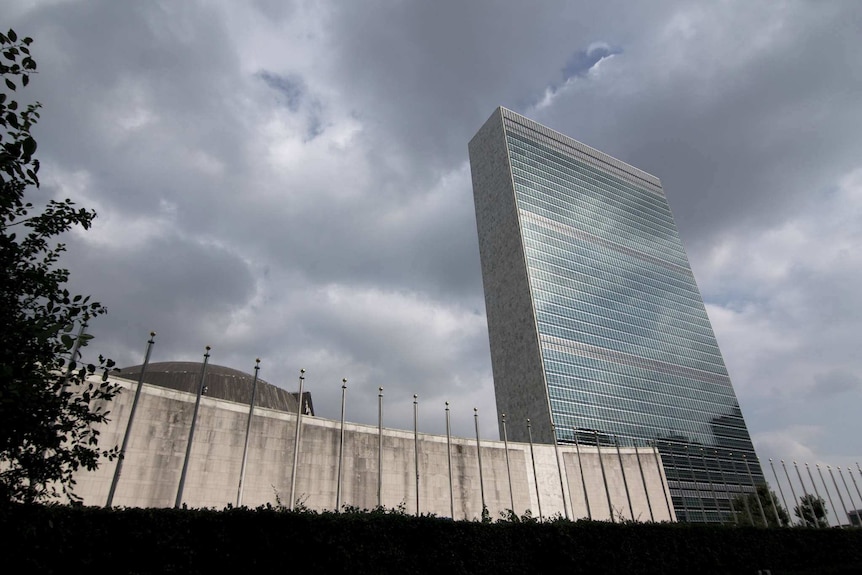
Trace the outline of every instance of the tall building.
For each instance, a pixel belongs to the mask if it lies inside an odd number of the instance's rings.
[[[507,415],[509,439],[527,441],[525,419],[531,418],[533,440],[629,446],[655,444],[661,452],[677,516],[684,521],[729,521],[733,499],[765,481],[705,308],[659,179],[627,164],[506,109],[498,108],[473,138],[469,147],[497,409]]]

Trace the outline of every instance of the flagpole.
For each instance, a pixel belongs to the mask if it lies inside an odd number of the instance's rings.
[[[771,503],[772,504],[777,523],[776,527],[781,527],[781,523],[780,516],[778,510],[777,502],[774,496],[774,492],[770,488],[766,479],[765,474],[763,474],[764,480],[764,484]],[[760,466],[762,472],[762,464],[758,457],[758,463]]]
[[[420,516],[420,496],[419,489],[420,485],[419,472],[419,462],[418,427],[418,395],[414,394],[414,455],[415,474],[416,498],[416,515]]]
[[[383,429],[382,425],[383,417],[383,387],[379,385],[378,392],[378,481],[377,490],[378,508],[382,508],[382,493],[383,471],[382,465],[383,453]]]
[[[295,429],[294,449],[291,476],[290,499],[289,508],[292,512],[295,508],[295,494],[296,478],[300,445],[301,423],[303,412],[303,396],[304,376],[305,370],[300,368],[299,385],[299,391],[297,405],[297,415]]]
[[[857,482],[855,477],[852,472],[852,470],[848,465],[848,473],[850,476],[859,497],[860,497],[860,501],[862,501],[862,493],[860,493],[860,489]],[[862,517],[860,517],[860,520],[862,520]],[[859,504],[862,505],[862,503]],[[858,462],[857,465],[858,467]]]
[[[780,482],[774,467],[773,461],[770,457],[769,461],[779,490],[784,506],[787,511],[789,517],[790,511],[787,505],[786,500],[781,487]]]
[[[653,511],[645,477],[637,443],[636,437],[633,441],[636,454],[636,457],[643,486],[651,522],[655,522]]]
[[[828,486],[825,481],[819,464],[815,464],[822,484],[827,495],[829,502],[837,521],[839,527],[841,527],[841,520],[837,513],[837,509],[835,508],[833,500],[829,491],[828,490]],[[809,472],[810,475],[810,469]],[[813,478],[812,481],[813,484]],[[837,490],[837,484],[836,487]]]
[[[453,478],[452,469],[451,440],[450,412],[449,403],[446,400],[445,405],[446,431],[447,437],[447,457],[449,481],[450,507],[450,513],[453,520],[455,519],[454,504]]]
[[[802,503],[798,500],[794,490],[784,459],[780,460],[780,461],[786,476],[790,488],[794,503],[794,507],[798,507],[800,511],[800,524],[804,525],[804,515],[802,512]],[[794,513],[792,512],[794,511],[788,508],[788,514]]]
[[[341,508],[342,483],[343,473],[344,432],[345,412],[345,404],[347,384],[347,379],[343,377],[342,382],[341,411],[340,429],[339,452],[338,464],[337,483],[336,506],[336,512],[340,512]]]
[[[700,508],[702,513],[703,522],[706,522],[706,514],[702,495],[700,489],[698,480],[695,474],[695,472],[690,455],[689,445],[685,443],[684,447],[689,469],[692,474],[692,479]]]
[[[508,483],[510,498],[510,510],[512,514],[515,514],[514,505],[513,491],[511,475],[507,434],[506,413],[501,414],[503,431],[507,472]]]
[[[721,480],[725,487],[725,493],[728,493],[728,499],[732,517],[735,525],[739,524],[735,509],[733,503],[733,498],[727,489],[729,487],[724,474],[723,467],[718,450],[714,451],[719,468],[720,476]]]
[[[848,521],[850,520],[848,512],[839,488],[833,474],[831,466],[826,465],[832,480],[837,493],[844,512],[847,517]],[[841,522],[839,519],[838,523],[840,528]],[[818,465],[818,472],[820,469]],[[821,478],[822,480],[822,473]],[[846,489],[846,483],[845,486]]]
[[[822,507],[824,512],[825,520],[826,518],[827,527],[831,527],[828,517],[828,512],[825,507],[825,502],[820,495],[818,490],[814,479],[809,466],[807,462],[804,463],[808,475],[810,479],[816,496],[818,500],[818,502],[823,501]]]
[[[675,514],[672,510],[669,495],[669,486],[666,486],[663,473],[662,472],[662,467],[659,461],[659,453],[657,447],[657,442],[652,443],[652,447],[656,464],[657,471],[660,481],[664,498],[666,503],[668,514],[668,521],[673,522],[675,518]]]
[[[618,437],[614,434],[614,442],[616,449],[621,469],[621,473],[623,480],[625,490],[628,504],[632,521],[635,521],[635,517],[632,503],[631,499],[627,480],[622,458],[620,448]]]
[[[256,396],[260,359],[256,358],[255,363],[251,397],[247,422],[242,462],[237,494],[237,507],[241,507],[244,487],[244,480],[246,469],[250,435],[250,429],[252,421]]]
[[[817,519],[815,508],[813,504],[810,499],[808,492],[803,480],[796,461],[794,461],[793,464],[799,478],[805,498],[805,499],[809,504],[810,510],[811,510],[814,527],[819,527],[819,522]],[[803,507],[800,503],[800,511]],[[804,522],[804,516],[803,519]]]
[[[565,517],[568,521],[570,517],[566,499],[566,489],[564,484],[563,475],[556,432],[556,427],[552,420],[551,425],[552,434],[554,442],[555,455],[560,483],[563,506]],[[572,508],[572,514],[574,514],[574,508]]]
[[[742,495],[742,502],[749,520],[752,526],[756,525],[752,514],[750,506],[748,502],[747,495],[744,490],[741,489]],[[734,461],[732,460],[733,454],[731,451],[729,454],[733,467],[732,469],[735,474],[737,471],[737,467]],[[740,484],[741,488],[743,486]]]
[[[685,518],[685,522],[690,523],[691,521],[691,516],[686,501],[685,490],[681,476],[678,470],[676,470],[676,480],[679,486],[680,494],[680,501]],[[669,447],[669,454],[673,457],[674,465],[676,465],[678,456],[676,452],[676,442],[667,441],[666,443]],[[668,481],[668,491],[670,488],[669,479]]]
[[[574,429],[574,437],[581,481],[587,510],[588,518],[591,522],[592,517],[588,494],[581,458],[577,429]]]
[[[182,497],[188,468],[198,414],[202,396],[209,357],[210,346],[206,346],[201,374],[197,392],[195,405],[192,418],[185,456],[175,503],[175,508],[180,508],[182,503]]]
[[[850,491],[847,482],[839,465],[837,468],[840,476],[845,487],[846,492],[848,493],[848,497],[851,503],[851,507],[855,510],[856,506],[852,496],[852,492]],[[848,512],[848,521],[850,521],[851,527],[853,524]],[[848,473],[850,471],[848,467]]]
[[[706,474],[709,486],[713,496],[716,507],[717,514],[720,518],[720,512],[717,495],[710,471],[709,471],[705,457],[704,451],[703,447],[700,447],[701,459],[704,466],[704,470]]]
[[[615,519],[612,512],[614,512],[608,486],[601,450],[598,430],[594,430],[594,435],[596,443],[598,455],[602,476],[604,486],[606,494],[611,523],[615,523]]]
[[[765,527],[768,527],[768,522],[759,496],[757,492],[757,486],[754,481],[753,476],[750,469],[750,465],[745,454],[741,454],[750,480],[754,489],[755,500],[756,500],[761,517],[763,520]]]
[[[530,447],[530,451],[535,487],[536,487],[537,503],[540,521],[543,521],[543,517],[540,498],[540,491],[538,483],[538,478],[536,470],[533,442],[531,428],[531,423],[529,418],[526,419]]]
[[[484,519],[484,515],[487,509],[484,490],[483,473],[481,453],[481,449],[478,419],[478,410],[474,406],[474,419],[476,435],[477,455],[478,459],[480,492],[481,497],[482,509],[480,515],[480,517]]]
[[[122,469],[126,452],[131,435],[132,427],[142,387],[143,381],[150,358],[152,347],[154,343],[155,332],[150,332],[150,338],[147,343],[144,361],[141,372],[138,379],[138,383],[132,405],[130,409],[130,413],[122,443],[105,507],[108,508],[112,507],[114,497]]]

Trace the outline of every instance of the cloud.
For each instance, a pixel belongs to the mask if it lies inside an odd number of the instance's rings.
[[[811,396],[816,397],[820,396],[821,394],[826,395],[842,394],[846,392],[857,391],[862,390],[862,377],[854,373],[839,369],[834,369],[827,372],[815,375],[814,378],[814,384],[810,392]]]
[[[107,303],[111,314],[92,323],[99,350],[125,364],[139,363],[148,331],[159,331],[153,360],[198,360],[205,344],[213,345],[213,362],[248,371],[260,355],[264,379],[293,389],[299,367],[306,367],[319,414],[336,416],[342,376],[350,380],[348,415],[356,421],[376,422],[376,388],[386,388],[387,425],[412,426],[412,393],[420,394],[423,429],[443,431],[442,401],[453,402],[453,423],[460,434],[472,436],[472,406],[480,407],[483,434],[497,435],[466,144],[500,103],[661,177],[757,445],[838,458],[858,456],[849,397],[860,374],[860,217],[859,63],[842,57],[860,46],[852,8],[839,3],[642,3],[355,2],[336,5],[291,2],[144,4],[93,2],[11,2],[8,24],[32,37],[40,72],[25,95],[45,105],[36,133],[42,165],[40,198],[67,196],[100,212],[92,231],[70,235],[67,259],[75,288]],[[808,436],[805,425],[824,430]]]

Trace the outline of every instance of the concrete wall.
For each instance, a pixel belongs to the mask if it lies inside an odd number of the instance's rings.
[[[144,384],[120,480],[113,502],[115,506],[168,507],[175,502],[195,399],[194,395]],[[248,409],[246,405],[203,397],[182,501],[191,507],[221,507],[236,503]],[[285,506],[289,500],[295,424],[295,414],[257,408],[252,420],[243,504],[252,507],[281,500]],[[650,508],[656,521],[669,519],[665,482],[658,455],[646,449],[621,451],[625,482],[616,450],[601,449],[614,517],[631,518],[626,491],[627,484],[636,520],[650,520]],[[335,509],[340,422],[304,416],[295,494],[308,508]],[[535,445],[536,475],[533,470],[529,444],[508,443],[515,513],[522,515],[528,508],[534,516],[558,514],[565,515],[556,455],[553,445]],[[345,427],[342,504],[371,509],[377,505],[378,427],[348,423]],[[574,446],[559,446],[568,510],[573,518],[588,516],[579,463],[583,465],[591,514],[594,519],[609,519],[610,513],[596,447],[581,447],[579,459]],[[383,429],[383,506],[403,506],[409,513],[416,513],[413,431]],[[419,512],[450,517],[450,494],[446,436],[419,434]],[[452,438],[452,486],[456,519],[481,517],[482,505],[476,439]],[[481,454],[485,502],[493,519],[511,507],[505,450],[503,442],[481,441]],[[124,389],[111,405],[111,422],[102,429],[102,446],[120,445],[125,431],[136,383],[116,380]],[[105,505],[116,462],[104,462],[98,471],[78,473],[76,492],[89,505]]]

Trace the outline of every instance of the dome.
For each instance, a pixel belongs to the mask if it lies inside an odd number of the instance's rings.
[[[211,397],[249,405],[251,398],[253,375],[224,366],[208,364],[205,380],[205,395]],[[159,362],[148,364],[144,378],[146,383],[162,387],[195,394],[200,381],[200,375],[203,364],[199,362]],[[255,406],[291,412],[297,412],[297,393],[293,393],[268,383],[259,377],[258,382]],[[141,376],[142,364],[121,368],[117,376],[129,380],[137,382]],[[303,392],[304,412],[313,416],[313,408],[310,392]]]

